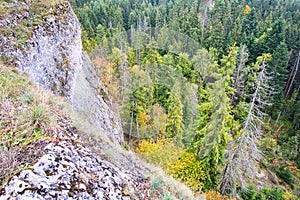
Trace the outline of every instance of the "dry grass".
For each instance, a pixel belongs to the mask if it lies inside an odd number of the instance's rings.
[[[20,170],[29,167],[31,163],[35,162],[43,153],[42,149],[49,141],[48,139],[52,137],[55,132],[60,128],[57,124],[58,118],[57,110],[62,111],[66,105],[65,101],[46,92],[34,85],[30,83],[26,75],[20,73],[14,69],[4,66],[0,63],[0,163],[0,185],[2,185],[14,174]]]

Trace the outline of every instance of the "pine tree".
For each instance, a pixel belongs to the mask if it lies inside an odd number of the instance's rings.
[[[273,53],[272,55],[272,59],[270,62],[270,67],[268,68],[268,72],[272,74],[273,78],[271,82],[271,86],[275,89],[276,94],[273,95],[273,102],[275,102],[279,101],[284,98],[283,97],[283,91],[287,81],[288,75],[287,67],[288,51],[287,46],[285,42],[281,42],[276,48]]]
[[[266,36],[263,42],[261,47],[262,53],[273,53],[278,45],[285,41],[285,24],[283,18],[279,18],[273,23],[271,29],[268,30],[266,34]]]
[[[225,33],[225,29],[221,22],[219,22],[212,27],[210,27],[210,31],[209,36],[205,41],[207,48],[213,47],[214,48],[218,51],[218,56],[220,56],[220,57],[224,54],[224,50],[225,38],[226,38]]]
[[[257,14],[255,9],[251,9],[250,12],[246,12],[245,15],[246,15],[244,19],[242,21],[242,32],[244,32],[245,33],[247,37],[252,36],[257,37],[258,35],[258,27]]]
[[[182,142],[183,118],[183,106],[178,93],[173,90],[168,99],[168,116],[166,128],[166,137],[169,138],[175,138],[177,143],[177,144],[181,144]]]
[[[236,48],[231,48],[227,56],[223,56],[220,68],[217,72],[213,73],[216,80],[215,82],[207,84],[207,90],[202,90],[205,99],[210,101],[203,103],[200,102],[199,112],[200,116],[198,120],[199,124],[198,131],[197,129],[195,140],[193,147],[196,152],[197,153],[206,176],[206,180],[203,186],[207,189],[213,189],[218,183],[218,177],[222,168],[223,164],[224,153],[230,136],[229,132],[232,128],[234,122],[230,105],[230,100],[229,96],[233,94],[232,81],[233,81],[231,77],[233,73],[236,63],[236,59],[237,53]]]
[[[256,49],[257,44],[255,44],[255,40],[258,36],[258,25],[257,14],[255,9],[251,9],[250,13],[246,15],[242,22],[242,31],[244,39],[242,41],[248,48],[250,53],[250,57],[249,58],[250,62],[253,62],[259,54]]]
[[[210,95],[212,98],[211,104],[207,104],[207,108],[211,107],[211,114],[210,118],[198,133],[202,134],[203,139],[199,141],[195,142],[193,148],[197,149],[198,158],[200,159],[202,167],[206,175],[206,179],[204,185],[205,189],[211,189],[216,187],[218,183],[218,177],[220,173],[220,169],[222,166],[224,155],[227,143],[230,137],[229,132],[233,118],[230,112],[229,99],[225,91],[224,83],[225,79],[221,79],[214,83],[214,84],[210,90]],[[203,115],[201,120],[207,118],[207,116]]]

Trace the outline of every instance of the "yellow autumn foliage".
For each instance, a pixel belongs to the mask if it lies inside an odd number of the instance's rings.
[[[146,127],[148,124],[151,118],[146,112],[139,112],[138,115],[138,122],[140,127]]]
[[[285,191],[283,194],[283,200],[293,200],[298,198],[293,194],[293,193],[289,191]]]
[[[173,177],[178,179],[185,183],[188,186],[193,190],[196,191],[200,191],[203,187],[203,183],[205,179],[205,175],[203,169],[202,169],[200,160],[197,160],[196,157],[193,153],[188,152],[184,152],[179,158],[168,166],[168,169],[169,173],[173,175]]]
[[[151,139],[147,139],[149,140],[143,140],[140,142],[135,150],[135,152],[139,154],[139,156],[146,160],[147,162],[158,165],[159,166],[166,170],[168,165],[176,160],[181,155],[183,151],[182,147],[180,147],[176,146],[172,139],[159,139],[155,142]]]
[[[214,191],[208,191],[204,194],[206,194],[206,200],[236,200],[235,198],[231,198],[226,196],[223,196],[219,193]]]

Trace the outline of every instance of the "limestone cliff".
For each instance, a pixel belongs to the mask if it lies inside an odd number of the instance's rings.
[[[45,89],[66,97],[76,111],[82,114],[94,125],[107,134],[107,136],[117,143],[123,143],[123,135],[118,115],[110,109],[110,103],[107,97],[105,102],[103,96],[105,90],[95,74],[91,63],[87,55],[82,52],[80,25],[68,1],[45,1],[42,3],[39,1],[16,1],[12,3],[2,3],[1,10],[0,26],[2,30],[0,34],[0,42],[1,46],[0,53],[2,60],[10,65],[14,65],[21,70],[27,73],[30,79]]]

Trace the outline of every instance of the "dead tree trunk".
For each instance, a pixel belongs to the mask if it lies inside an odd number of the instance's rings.
[[[251,100],[249,109],[248,114],[243,124],[242,129],[238,138],[234,143],[233,147],[228,150],[228,156],[227,163],[225,169],[222,174],[220,185],[221,193],[226,195],[231,194],[234,196],[236,195],[236,190],[237,186],[246,187],[246,177],[254,176],[257,171],[255,163],[262,158],[262,154],[257,146],[257,141],[260,140],[261,134],[261,127],[264,122],[263,122],[266,115],[263,111],[265,106],[270,104],[266,101],[271,94],[271,88],[268,87],[267,83],[270,79],[266,73],[266,66],[265,61],[267,57],[265,55],[260,66],[259,65],[260,70],[257,81],[256,87]]]
[[[287,97],[290,93],[295,80],[295,78],[298,72],[300,59],[300,49],[298,55],[298,56],[296,61],[291,72],[288,80],[287,83],[286,87],[284,93],[285,91],[285,96]]]

